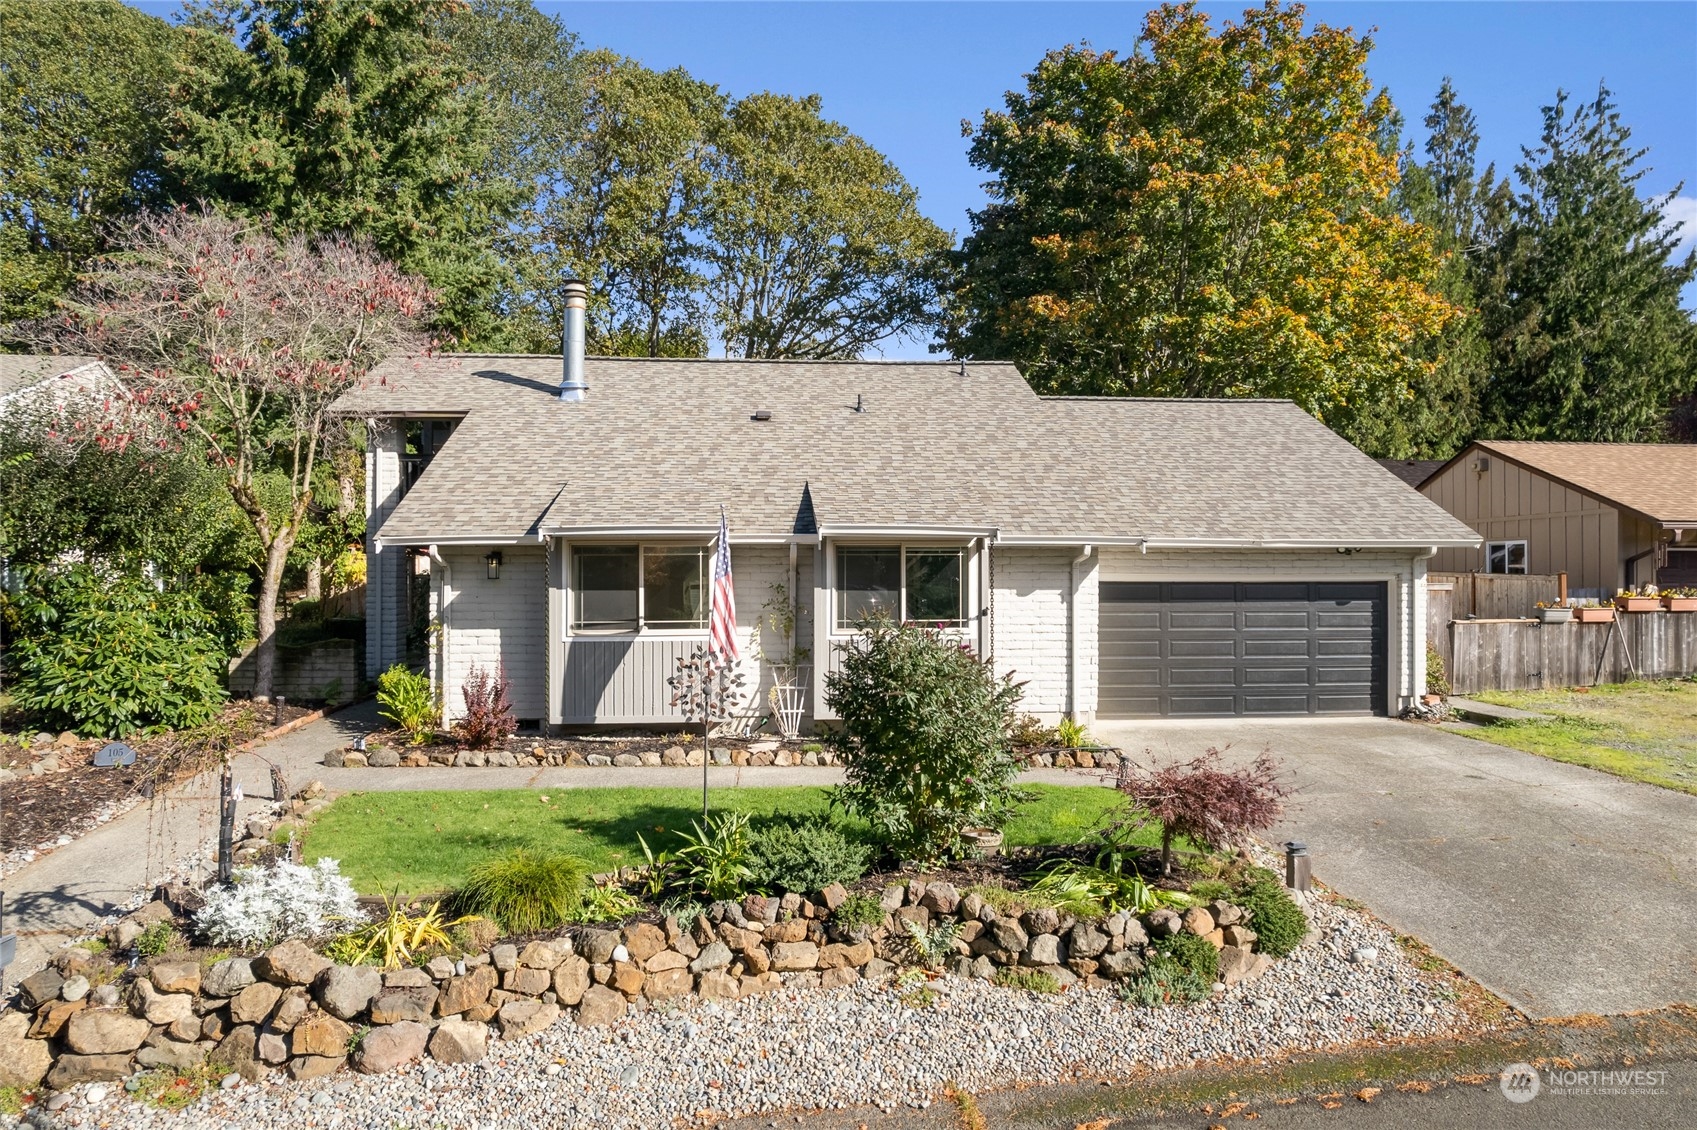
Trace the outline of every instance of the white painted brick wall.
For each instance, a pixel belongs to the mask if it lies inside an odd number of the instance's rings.
[[[1101,581],[1264,580],[1360,580],[1386,583],[1389,606],[1388,687],[1392,701],[1383,705],[1394,715],[1409,697],[1424,692],[1424,567],[1411,550],[1368,550],[1342,555],[1334,549],[1308,550],[1242,549],[1150,550],[1146,555],[1131,547],[1109,547],[1102,549]]]
[[[450,596],[445,610],[446,668],[442,695],[445,718],[449,723],[464,714],[462,688],[473,667],[482,666],[492,670],[503,663],[511,686],[511,699],[515,717],[540,720],[546,717],[546,630],[547,590],[544,550],[539,546],[501,546],[503,561],[499,580],[488,580],[485,562],[489,547],[443,547],[440,552],[451,569]]]
[[[1015,681],[1025,682],[1021,709],[1053,722],[1067,710],[1069,646],[1067,606],[1071,559],[1077,551],[1064,549],[1001,547],[994,549],[993,603],[995,664],[998,674],[1011,672]]]

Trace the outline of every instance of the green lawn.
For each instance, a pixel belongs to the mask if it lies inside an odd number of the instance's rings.
[[[1469,732],[1469,736],[1642,782],[1697,794],[1697,680],[1667,682],[1649,682],[1528,692],[1488,692],[1471,696],[1484,701],[1554,715],[1553,719],[1497,724]]]
[[[580,856],[594,872],[643,862],[638,832],[657,850],[675,845],[669,829],[684,828],[700,813],[700,791],[686,788],[593,788],[585,789],[395,792],[353,793],[337,799],[313,824],[304,838],[304,859],[334,857],[361,893],[430,893],[459,885],[472,863],[520,847],[561,851]],[[1075,843],[1100,826],[1122,798],[1107,786],[1029,786],[1036,797],[1004,831],[1009,845]],[[828,809],[826,790],[816,787],[715,789],[711,797],[716,810],[736,809],[755,815],[822,813]],[[1159,843],[1156,829],[1144,829],[1142,843]]]

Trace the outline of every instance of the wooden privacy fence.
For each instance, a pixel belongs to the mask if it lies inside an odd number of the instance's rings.
[[[1461,695],[1490,690],[1526,690],[1688,676],[1697,670],[1697,614],[1691,613],[1618,613],[1615,622],[1548,624],[1524,620],[1451,620],[1433,640],[1445,657],[1453,693]]]
[[[1448,592],[1448,604],[1443,610],[1445,615],[1440,624],[1450,619],[1500,619],[1530,617],[1539,602],[1553,604],[1567,597],[1566,573],[1543,575],[1521,574],[1510,575],[1480,573],[1452,574],[1430,573],[1427,579],[1429,592]]]

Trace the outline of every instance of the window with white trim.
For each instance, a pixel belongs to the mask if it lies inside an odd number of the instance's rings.
[[[1493,574],[1528,574],[1528,543],[1524,540],[1486,542],[1486,572]]]
[[[701,630],[707,627],[708,608],[707,593],[708,550],[703,546],[612,545],[581,545],[573,547],[571,630],[575,632],[633,633],[650,630]]]
[[[837,546],[837,593],[835,625],[838,632],[852,631],[864,620],[880,617],[950,627],[961,626],[966,620],[965,550],[959,547],[859,546]]]

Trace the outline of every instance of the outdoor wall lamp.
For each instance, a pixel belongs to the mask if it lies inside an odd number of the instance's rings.
[[[499,580],[503,557],[500,551],[493,551],[485,557],[488,580]]]

